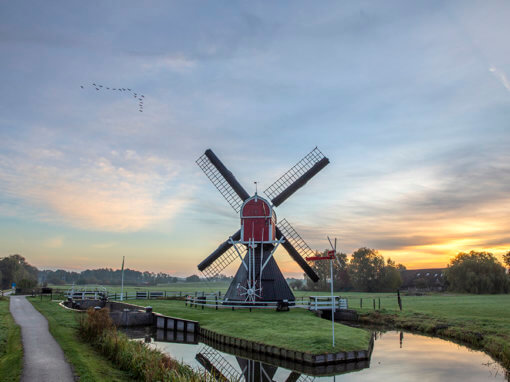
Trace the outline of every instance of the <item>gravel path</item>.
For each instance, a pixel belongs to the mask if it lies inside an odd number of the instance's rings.
[[[24,296],[10,296],[10,310],[16,322],[21,328],[24,356],[24,362],[21,382],[61,382],[71,382],[75,380],[70,366],[65,360],[63,351],[49,332],[47,319],[40,314]]]

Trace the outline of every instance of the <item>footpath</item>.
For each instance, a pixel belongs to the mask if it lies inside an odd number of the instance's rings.
[[[26,300],[25,296],[10,296],[10,311],[16,322],[21,328],[24,357],[23,371],[21,378],[21,382],[73,382],[74,378],[70,365],[66,362],[63,351],[49,332],[47,320]]]

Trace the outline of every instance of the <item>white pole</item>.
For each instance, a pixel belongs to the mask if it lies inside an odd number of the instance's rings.
[[[122,268],[121,273],[121,293],[120,300],[123,301],[123,293],[124,277],[124,262],[125,256],[123,256]]]
[[[331,288],[332,308],[332,345],[334,348],[335,344],[334,323],[335,303],[335,301],[333,291],[333,259],[330,259],[331,277]]]

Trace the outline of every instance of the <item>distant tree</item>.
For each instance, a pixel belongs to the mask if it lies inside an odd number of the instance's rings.
[[[401,273],[399,266],[405,269],[405,267],[400,264],[397,266],[395,262],[388,257],[387,264],[384,268],[383,275],[378,292],[379,291],[385,291],[389,292],[391,291],[395,291],[400,288],[402,284],[402,280]]]
[[[185,281],[188,282],[199,282],[200,280],[199,276],[195,275],[191,275],[191,276],[186,277]]]
[[[510,268],[510,251],[508,252],[507,253],[503,255],[503,260],[505,265],[509,268]]]
[[[459,253],[456,257],[451,260],[449,265],[445,272],[445,277],[449,284],[449,289],[460,292],[480,294],[485,293],[507,293],[510,288],[509,281],[505,269],[493,254],[488,252],[478,252],[472,251],[468,253]]]
[[[18,254],[14,254],[0,259],[0,271],[2,275],[1,282],[1,288],[6,289],[11,287],[12,283],[16,283],[18,287],[23,280],[23,285],[36,285],[38,272],[37,268],[29,264],[24,257]]]
[[[348,269],[351,281],[356,290],[372,292],[379,290],[382,284],[385,266],[383,257],[375,250],[364,247],[357,250],[353,253]]]
[[[331,273],[330,266],[330,261],[325,260],[323,261],[316,261],[312,264],[312,268],[319,277],[319,281],[314,282],[305,274],[306,283],[304,286],[306,290],[315,291],[330,291],[330,283],[329,281]],[[349,275],[347,271],[347,255],[344,253],[337,253],[336,258],[333,262],[333,275],[334,291],[340,291],[352,288],[351,287]],[[324,250],[320,256],[326,256],[328,250]]]
[[[303,280],[296,279],[292,279],[288,282],[291,289],[296,290],[300,290],[303,286],[304,283]]]

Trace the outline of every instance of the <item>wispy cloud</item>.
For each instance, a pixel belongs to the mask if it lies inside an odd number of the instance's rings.
[[[177,165],[155,156],[141,156],[133,150],[113,151],[106,156],[95,159],[84,158],[74,166],[60,161],[56,163],[45,160],[40,155],[55,157],[54,153],[48,153],[44,150],[27,151],[16,157],[1,156],[0,177],[2,193],[8,195],[13,199],[22,201],[33,208],[41,219],[52,220],[62,220],[76,227],[98,230],[123,231],[136,231],[150,226],[158,222],[172,219],[189,201],[189,188],[185,193],[174,181],[179,169]]]
[[[493,73],[503,86],[509,91],[510,91],[510,82],[504,71],[501,70],[493,66],[492,65],[489,69],[490,72]]]

